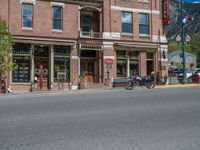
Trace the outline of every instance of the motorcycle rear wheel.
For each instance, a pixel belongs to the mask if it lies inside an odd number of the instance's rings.
[[[153,89],[155,86],[154,82],[148,82],[144,84],[146,85],[145,86],[149,89]]]

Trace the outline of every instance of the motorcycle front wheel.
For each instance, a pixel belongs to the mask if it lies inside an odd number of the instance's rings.
[[[130,80],[131,81],[127,81],[125,87],[126,90],[132,90],[134,86],[133,82]]]
[[[155,86],[154,82],[148,82],[144,84],[146,85],[145,86],[149,89],[153,89]]]

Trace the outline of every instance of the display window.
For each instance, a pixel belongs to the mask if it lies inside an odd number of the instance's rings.
[[[12,76],[12,82],[17,82],[15,83],[20,82],[18,83],[23,82],[30,82],[30,72],[31,68],[30,70],[31,65],[30,56],[30,50],[31,46],[30,44],[16,43],[13,46],[13,53],[12,51],[13,58],[13,62],[16,63],[17,67],[14,71],[13,69]]]
[[[16,70],[13,71],[12,76],[12,82],[30,82],[30,57],[28,56],[13,56],[13,63],[14,61],[17,65],[18,66]]]
[[[127,64],[126,57],[126,51],[117,51],[117,77],[126,77],[126,68],[127,70],[126,65],[127,67],[126,62]]]
[[[70,82],[70,47],[58,46],[54,46],[54,82]]]

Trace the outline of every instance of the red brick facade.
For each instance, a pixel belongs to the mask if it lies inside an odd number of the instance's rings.
[[[55,46],[65,46],[70,47],[70,82],[74,90],[80,85],[81,77],[85,76],[88,83],[101,84],[105,83],[108,76],[108,69],[110,82],[114,78],[118,77],[120,73],[124,77],[124,72],[120,65],[125,67],[126,71],[125,76],[129,76],[131,72],[131,64],[134,69],[138,69],[138,74],[143,75],[147,75],[148,69],[147,60],[148,62],[147,53],[152,53],[153,57],[151,61],[153,62],[152,71],[161,73],[163,77],[168,72],[167,59],[163,59],[160,51],[165,50],[167,53],[167,42],[163,31],[164,27],[162,21],[160,0],[135,0],[131,1],[117,0],[104,0],[85,2],[62,0],[55,2],[48,0],[0,0],[0,17],[7,22],[9,31],[12,35],[15,43],[29,43],[33,49],[38,46],[41,48],[47,46],[50,52],[54,51]],[[30,56],[30,80],[27,84],[22,82],[18,83],[12,81],[12,73],[9,75],[8,82],[9,87],[14,90],[28,90],[34,79],[35,70],[34,69],[34,58]],[[22,27],[22,5],[27,3],[33,5],[33,18],[32,23],[33,27],[29,29]],[[54,74],[55,68],[54,64],[55,54],[54,53],[48,56],[49,61],[48,74],[48,89],[57,89],[58,85],[54,79],[57,75]],[[53,12],[51,7],[56,6],[62,7],[62,30],[53,30],[53,22],[52,18]],[[122,12],[128,12],[132,13],[132,34],[126,34],[122,33]],[[146,14],[149,16],[148,25],[149,32],[146,36],[139,33],[139,13]],[[90,19],[89,22],[89,31],[83,31],[83,17],[88,15]],[[129,52],[137,52],[138,56],[137,61],[128,56]],[[107,66],[103,61],[108,58],[114,59],[112,66]],[[117,52],[121,51],[126,53],[124,60],[118,59]],[[66,90],[67,86],[64,87]]]

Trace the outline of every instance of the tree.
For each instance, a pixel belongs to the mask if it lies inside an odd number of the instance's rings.
[[[179,44],[175,41],[169,41],[168,47],[168,51],[169,53],[173,51],[179,50],[181,48]]]
[[[11,55],[10,55],[12,51],[12,40],[11,35],[7,30],[6,22],[2,20],[1,19],[0,17],[0,77],[6,73],[6,72],[11,70],[16,67],[16,64],[11,62]]]
[[[200,68],[200,35],[194,35],[192,39],[190,45],[191,43],[191,50],[197,54],[197,64]]]

